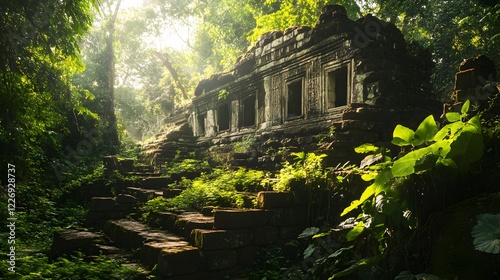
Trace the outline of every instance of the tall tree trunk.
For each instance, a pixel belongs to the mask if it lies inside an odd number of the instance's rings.
[[[105,55],[105,59],[107,74],[104,87],[107,92],[106,104],[103,105],[107,114],[107,125],[105,133],[108,136],[111,143],[111,151],[109,152],[116,153],[118,150],[119,144],[119,140],[117,128],[117,121],[115,112],[114,107],[114,96],[115,74],[114,40],[115,24],[120,6],[121,4],[121,0],[118,0],[114,10],[113,16],[107,25],[107,29],[109,33],[106,44]]]
[[[170,64],[169,58],[167,54],[163,54],[157,51],[154,52],[154,53],[156,57],[160,59],[171,75],[174,80],[176,87],[181,91],[183,99],[185,100],[189,99],[186,91],[182,84],[182,83],[179,76],[177,72],[171,63]]]

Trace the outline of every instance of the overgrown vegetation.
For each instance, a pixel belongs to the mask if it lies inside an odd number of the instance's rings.
[[[95,184],[108,188],[126,180],[118,173],[104,174],[100,166],[103,155],[120,153],[123,157],[134,158],[138,149],[131,137],[140,140],[156,133],[174,108],[188,102],[198,81],[216,72],[232,70],[238,57],[262,34],[271,30],[317,24],[321,6],[328,4],[343,4],[352,20],[369,12],[399,27],[408,41],[414,40],[431,51],[435,65],[431,78],[437,96],[446,99],[458,64],[464,58],[484,53],[499,63],[500,5],[491,1],[380,1],[287,0],[279,1],[248,1],[242,6],[229,1],[149,1],[142,8],[122,9],[118,0],[29,1],[3,1],[0,5],[0,44],[3,50],[0,55],[0,166],[16,165],[16,247],[19,253],[19,275],[22,279],[103,278],[127,279],[136,275],[111,261],[100,259],[89,261],[80,257],[50,260],[46,256],[53,231],[59,228],[80,226],[87,208],[72,201],[71,193]],[[458,172],[497,172],[500,167],[500,121],[498,117],[488,118],[480,126],[478,117],[468,117],[468,106],[462,106],[462,112],[446,114],[450,123],[440,129],[430,117],[415,131],[400,126],[395,129],[394,144],[402,146],[402,153],[394,160],[386,148],[364,145],[357,150],[369,154],[360,167],[327,168],[322,165],[323,155],[298,153],[296,163],[288,163],[271,184],[277,190],[293,190],[298,186],[309,193],[306,197],[317,210],[308,209],[316,216],[324,209],[330,209],[328,202],[333,192],[347,191],[340,183],[346,181],[345,172],[358,175],[371,184],[344,213],[354,215],[334,230],[313,228],[301,236],[306,268],[282,270],[283,260],[269,256],[265,273],[259,276],[268,278],[299,275],[323,278],[358,271],[360,276],[384,274],[396,259],[405,254],[405,238],[420,228],[431,207],[423,210],[416,206],[433,194],[428,191],[437,181],[461,178]],[[207,205],[246,207],[252,203],[241,192],[262,190],[260,182],[265,176],[261,171],[245,170],[211,169],[205,161],[186,160],[167,167],[166,176],[185,172],[206,173],[198,178],[184,180],[172,187],[185,189],[179,198],[168,200],[157,199],[147,204],[150,210],[202,207]],[[176,24],[187,25],[194,31],[184,51],[151,43],[152,37],[161,38],[161,31]],[[497,252],[489,247],[499,241],[483,225],[496,225],[496,219],[485,213],[477,219],[480,225],[474,232],[479,250]],[[232,154],[251,152],[255,139],[248,138],[216,155],[215,165],[229,166]],[[485,149],[484,165],[477,167],[475,161],[481,157],[482,141]],[[0,175],[0,184],[7,184],[7,174],[4,168]],[[0,207],[6,209],[5,192],[0,195]],[[498,191],[496,181],[482,190]],[[275,155],[288,156],[287,150],[278,150]],[[6,243],[2,241],[0,248],[6,253]],[[5,222],[7,213],[1,212],[0,216]],[[6,235],[4,227],[1,232],[3,241]],[[125,149],[119,150],[118,139]],[[443,207],[441,200],[434,204]]]
[[[171,184],[169,188],[179,188],[183,190],[179,195],[173,198],[167,199],[160,197],[150,200],[143,206],[142,210],[144,214],[143,218],[147,220],[151,212],[168,210],[201,209],[206,206],[225,207],[250,208],[255,206],[255,201],[254,197],[248,196],[243,192],[256,192],[264,189],[260,184],[265,175],[263,171],[251,170],[240,168],[236,170],[231,170],[223,168],[216,168],[210,173],[204,173],[200,176],[192,180],[184,178],[178,182]]]
[[[51,262],[48,257],[43,255],[27,256],[23,257],[18,260],[19,266],[15,275],[11,274],[9,279],[35,280],[42,279],[51,279],[55,280],[62,279],[89,280],[99,280],[103,278],[117,280],[129,280],[138,279],[140,273],[135,269],[121,265],[119,261],[109,259],[102,256],[92,260],[86,259],[80,254],[68,257],[61,257]],[[0,269],[7,272],[7,267],[6,262],[1,262]]]
[[[370,185],[362,191],[361,195],[342,211],[341,216],[351,216],[334,227],[309,227],[298,238],[298,242],[293,243],[301,253],[287,269],[267,267],[259,276],[267,275],[269,279],[334,279],[346,277],[350,279],[392,279],[398,275],[398,279],[425,279],[439,279],[435,276],[428,274],[414,275],[404,269],[426,269],[419,251],[415,249],[415,242],[429,230],[424,228],[430,213],[441,210],[447,205],[437,193],[444,193],[450,182],[459,182],[448,177],[440,180],[443,190],[433,193],[422,186],[415,188],[419,184],[429,185],[440,176],[462,177],[472,169],[477,169],[477,163],[483,155],[483,134],[495,134],[497,127],[491,127],[485,131],[481,124],[480,114],[471,114],[469,100],[463,104],[460,111],[446,113],[446,123],[440,128],[432,116],[425,118],[415,131],[401,125],[395,126],[392,143],[401,148],[401,152],[394,158],[389,157],[391,153],[387,148],[366,144],[357,147],[355,152],[367,154],[359,166],[344,167],[339,170],[323,170],[321,166],[321,156],[300,154],[296,163],[285,165],[278,175],[279,181],[275,184],[278,190],[288,190],[294,181],[301,181],[301,186],[317,188],[322,185],[328,187],[327,175],[348,173],[358,176]],[[498,215],[485,214],[478,217],[478,223],[472,231],[475,248],[484,252],[498,253]],[[275,256],[273,260],[267,260],[266,264],[287,263],[279,256]],[[458,195],[457,198],[448,198],[449,203],[461,199]],[[433,197],[415,201],[418,196]],[[441,203],[437,205],[429,205],[429,201]],[[476,195],[485,190],[475,190]],[[422,210],[420,205],[430,208]],[[338,178],[345,179],[345,175]]]

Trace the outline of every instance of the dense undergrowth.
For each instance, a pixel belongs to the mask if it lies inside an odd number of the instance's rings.
[[[63,180],[57,184],[47,179],[42,176],[30,183],[20,182],[16,183],[15,243],[1,242],[0,247],[2,255],[6,256],[11,246],[15,247],[15,273],[7,269],[11,267],[6,258],[0,263],[0,279],[101,279],[105,274],[107,279],[136,279],[140,273],[135,269],[123,266],[117,261],[103,258],[89,259],[80,255],[60,257],[56,259],[50,257],[50,249],[54,232],[64,228],[83,228],[86,214],[88,210],[88,202],[80,195],[90,186],[96,186],[112,193],[116,191],[115,186],[121,182],[131,182],[137,178],[131,177],[125,177],[117,173],[104,174],[104,170],[95,158],[85,160],[86,166],[76,166],[74,172],[67,171]],[[7,192],[2,192],[0,204],[1,209],[7,209]],[[0,236],[1,240],[8,240],[9,232],[2,229]],[[1,211],[1,218],[6,222],[8,211]]]
[[[212,167],[205,161],[189,159],[170,164],[164,171],[164,176],[169,177],[190,174],[192,179],[182,178],[171,184],[168,188],[181,190],[180,195],[170,199],[161,197],[150,200],[141,209],[143,220],[148,220],[151,212],[168,210],[201,209],[208,206],[249,208],[255,206],[255,193],[262,190],[295,191],[307,203],[309,227],[295,240],[290,241],[285,247],[293,250],[285,252],[282,247],[264,251],[247,274],[251,279],[392,279],[440,279],[431,274],[429,252],[433,238],[433,225],[436,215],[454,204],[479,195],[499,192],[498,185],[484,180],[485,175],[498,173],[500,169],[500,117],[482,118],[483,113],[471,113],[470,103],[466,102],[460,111],[446,114],[446,122],[440,126],[431,115],[415,130],[399,125],[394,129],[392,149],[366,144],[356,147],[356,152],[367,155],[359,165],[324,166],[325,155],[301,152],[292,154],[294,161],[283,163],[282,168],[274,174],[245,168],[233,169],[227,165]],[[9,279],[99,279],[104,274],[109,279],[135,279],[139,272],[115,261],[102,258],[88,259],[80,255],[51,259],[48,254],[54,230],[70,227],[81,228],[88,207],[69,193],[77,193],[90,185],[100,185],[114,195],[116,185],[132,182],[138,178],[130,177],[126,178],[117,173],[105,174],[103,167],[96,167],[92,174],[76,176],[56,190],[22,184],[18,184],[20,206],[17,211],[16,232],[16,274],[8,275]],[[498,233],[500,229],[500,216],[493,213],[482,213],[477,219],[477,224],[471,232],[476,250],[497,255],[500,251]],[[0,246],[3,253],[10,249],[5,242]],[[1,262],[0,269],[7,272],[7,262]],[[7,197],[3,197],[1,207],[6,207]],[[126,157],[134,157],[134,153],[128,153]],[[6,233],[2,232],[2,239],[6,239]],[[471,182],[478,183],[471,189]]]
[[[251,208],[255,206],[255,197],[247,194],[249,192],[256,192],[261,190],[265,190],[261,183],[264,178],[265,173],[262,171],[240,168],[236,170],[232,170],[227,168],[215,168],[209,172],[200,174],[201,176],[191,179],[183,178],[179,181],[169,185],[169,188],[183,190],[179,195],[169,199],[162,197],[155,198],[147,202],[142,208],[144,220],[148,220],[150,212],[167,211],[165,210],[174,211],[188,209],[201,209],[208,206],[217,207]],[[192,169],[188,169],[187,172],[192,172]],[[180,164],[186,164],[181,162]]]
[[[446,123],[440,127],[431,115],[425,119],[415,131],[400,125],[394,129],[392,144],[401,147],[401,152],[392,154],[388,148],[365,144],[356,148],[356,152],[367,155],[359,165],[344,166],[339,169],[322,169],[321,156],[300,154],[296,163],[284,165],[275,184],[278,190],[291,190],[298,180],[308,189],[330,188],[346,195],[351,193],[360,179],[369,185],[357,191],[359,196],[338,213],[343,219],[332,227],[325,223],[320,226],[309,227],[299,236],[298,240],[289,244],[296,247],[298,254],[285,258],[279,248],[264,255],[252,271],[252,279],[439,279],[436,275],[428,274],[433,264],[430,258],[432,245],[436,238],[435,231],[441,226],[436,224],[436,217],[450,206],[474,197],[482,197],[500,192],[499,186],[488,186],[482,176],[500,172],[498,151],[499,145],[498,116],[481,120],[484,112],[470,114],[470,103],[466,101],[460,111],[446,113]],[[490,254],[499,254],[500,215],[484,213],[477,217],[477,223],[471,231],[475,250]],[[500,272],[499,257],[488,271],[467,272],[476,276],[497,277]],[[356,184],[338,184],[346,181],[355,181]],[[466,249],[473,244],[458,244]],[[442,279],[454,276],[444,274]]]

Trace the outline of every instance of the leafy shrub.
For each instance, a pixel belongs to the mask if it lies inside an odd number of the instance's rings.
[[[470,102],[466,101],[459,112],[446,113],[448,123],[440,129],[432,116],[425,118],[415,131],[401,125],[395,126],[392,143],[403,148],[401,154],[394,159],[388,156],[389,152],[384,148],[377,147],[372,144],[365,144],[355,148],[356,152],[368,154],[362,161],[359,167],[349,167],[344,171],[360,175],[361,179],[371,183],[364,190],[359,199],[354,200],[340,215],[352,215],[336,227],[320,233],[319,228],[308,228],[300,237],[307,241],[300,263],[287,270],[285,279],[335,279],[345,277],[365,279],[382,279],[394,277],[398,271],[392,270],[402,263],[401,257],[406,257],[407,263],[417,256],[406,255],[418,228],[426,222],[417,223],[416,209],[409,207],[406,187],[410,177],[419,178],[433,170],[455,170],[455,175],[469,170],[471,165],[482,157],[484,148],[480,116],[468,116]],[[297,163],[286,165],[277,177],[284,181],[276,183],[277,189],[286,189],[296,181],[315,188],[323,178],[322,174],[313,172],[320,169],[319,160],[313,157],[309,163],[306,162],[307,157],[302,156]],[[476,249],[491,252],[498,252],[498,216],[480,216],[474,232]],[[404,272],[400,274],[398,279],[413,279],[413,274]],[[431,195],[427,193],[418,195]]]
[[[317,155],[314,153],[309,153],[300,152],[291,154],[295,157],[295,163],[286,162],[277,177],[277,181],[273,186],[273,190],[278,191],[290,191],[292,187],[299,185],[312,189],[316,188],[320,189],[330,184],[331,181],[328,173],[322,165],[323,158],[327,156],[325,154]]]
[[[9,272],[10,279],[34,280],[43,279],[52,279],[56,280],[60,279],[89,280],[99,280],[104,278],[109,279],[121,279],[128,280],[139,279],[139,272],[135,269],[123,266],[117,261],[99,257],[96,260],[86,261],[81,254],[67,258],[61,258],[51,261],[45,256],[28,256],[20,257],[16,262],[16,273]],[[6,262],[2,262],[0,267],[3,271],[7,271],[7,267],[4,267]]]
[[[143,208],[144,212],[153,211],[184,209],[195,207],[200,208],[205,206],[234,207],[242,208],[246,207],[253,206],[254,202],[249,200],[247,196],[237,191],[253,191],[261,188],[260,183],[264,176],[264,172],[241,168],[235,171],[219,168],[210,173],[205,174],[192,180],[184,178],[179,182],[170,185],[169,187],[179,187],[184,189],[180,195],[170,199],[156,198],[147,202]]]
[[[474,239],[473,244],[476,250],[488,253],[499,254],[500,252],[500,214],[483,214],[477,216],[477,224],[473,228],[471,234]]]
[[[257,138],[248,136],[249,137],[244,137],[241,141],[235,142],[233,145],[233,151],[236,153],[244,153],[249,152],[251,147],[255,144]]]
[[[188,172],[191,173],[198,173],[210,171],[210,166],[207,161],[203,161],[195,159],[193,159],[187,158],[189,159],[185,159],[180,162],[174,162],[169,165],[166,169],[166,175],[170,175],[172,174]]]

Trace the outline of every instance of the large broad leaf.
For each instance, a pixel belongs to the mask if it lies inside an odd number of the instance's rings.
[[[315,245],[313,244],[309,244],[309,246],[304,250],[303,254],[303,258],[306,259],[310,257],[314,252],[315,248]]]
[[[360,206],[364,201],[370,197],[375,194],[376,189],[375,184],[373,184],[366,188],[361,197],[359,200],[353,200],[349,206],[344,209],[340,216],[343,216]]]
[[[352,245],[348,247],[343,247],[339,249],[333,253],[331,254],[327,257],[328,259],[333,258],[335,258],[339,256],[345,251],[352,250],[350,249],[354,248],[354,245]]]
[[[480,125],[480,121],[478,117],[474,117],[462,127],[462,129],[456,132],[455,138],[451,145],[451,150],[447,157],[453,158],[457,156],[464,156],[470,164],[478,160],[482,157],[484,148],[483,141],[483,137],[481,131]]]
[[[401,125],[397,125],[393,132],[393,140],[390,142],[392,143],[399,146],[406,146],[411,145],[414,138],[415,132],[412,130],[406,127]]]
[[[365,189],[361,196],[359,200],[352,201],[350,206],[346,207],[341,214],[341,217],[358,207],[362,204],[369,198],[374,195],[376,195],[383,191],[386,191],[389,186],[388,182],[393,178],[393,176],[390,169],[387,168],[380,171],[375,178],[374,183]]]
[[[461,120],[462,115],[456,112],[449,112],[445,114],[445,116],[448,122],[453,123]]]
[[[423,144],[432,140],[438,131],[437,125],[433,116],[434,115],[430,115],[425,119],[424,119],[415,132],[414,138],[412,142],[413,146],[418,146]]]
[[[378,152],[380,148],[370,143],[365,143],[367,144],[363,144],[355,148],[355,152],[358,153],[374,153]]]
[[[357,225],[348,232],[346,237],[347,239],[347,241],[351,241],[357,238],[363,231],[365,227],[363,222],[359,222]]]
[[[319,228],[315,227],[308,227],[310,228],[306,228],[298,237],[299,239],[308,238],[313,236],[319,232]]]
[[[402,157],[394,162],[391,170],[394,177],[400,177],[409,175],[415,173],[415,167],[420,160],[426,155],[432,153],[431,149],[428,147],[422,148],[411,152]]]
[[[472,229],[473,244],[476,250],[488,253],[496,254],[500,253],[500,214],[484,214],[477,217],[478,222]]]

